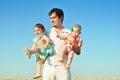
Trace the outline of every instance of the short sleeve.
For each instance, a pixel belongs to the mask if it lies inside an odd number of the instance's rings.
[[[33,39],[33,43],[36,43],[37,42],[37,38],[36,37]]]

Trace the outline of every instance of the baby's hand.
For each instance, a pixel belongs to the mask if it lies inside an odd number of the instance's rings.
[[[37,47],[37,43],[35,41],[34,46]]]
[[[48,48],[46,47],[48,46],[44,46],[44,49]]]

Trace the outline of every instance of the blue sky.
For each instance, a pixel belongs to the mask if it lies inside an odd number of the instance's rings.
[[[119,6],[120,2],[119,0],[65,0],[56,1],[54,0],[49,1],[45,0],[18,0],[20,1],[14,0],[0,0],[0,38],[1,36],[0,43],[0,55],[1,53],[0,60],[0,78],[5,77],[31,77],[35,74],[36,70],[35,58],[34,54],[30,59],[28,59],[23,51],[23,46],[28,46],[28,48],[31,48],[32,44],[32,40],[34,36],[33,31],[33,26],[37,23],[43,23],[47,30],[48,30],[52,27],[50,23],[48,14],[49,10],[56,7],[59,8],[63,9],[65,15],[63,25],[68,28],[70,29],[75,23],[78,23],[82,25],[82,30],[81,37],[83,40],[83,44],[81,54],[80,56],[74,55],[74,58],[72,63],[71,68],[72,77],[120,77],[120,35],[120,4]]]

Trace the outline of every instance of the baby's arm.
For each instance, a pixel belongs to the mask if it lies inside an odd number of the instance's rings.
[[[67,37],[67,35],[57,35],[58,38],[65,40]]]
[[[75,40],[75,38],[73,36],[69,35],[68,34],[67,38],[69,41],[74,42]]]
[[[37,47],[41,46],[43,43],[43,41],[41,39],[39,40],[38,41],[36,44]]]
[[[46,49],[48,46],[50,42],[50,40],[45,34],[42,39],[42,40],[46,40],[45,41],[44,49]]]

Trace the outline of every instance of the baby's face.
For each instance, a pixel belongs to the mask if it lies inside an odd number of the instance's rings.
[[[73,31],[75,34],[75,36],[79,36],[80,32],[80,29],[77,27],[73,27]]]
[[[40,28],[36,27],[35,26],[34,31],[35,36],[39,36],[42,32],[43,34],[43,30]]]
[[[79,36],[80,32],[77,30],[73,30],[75,36]]]

